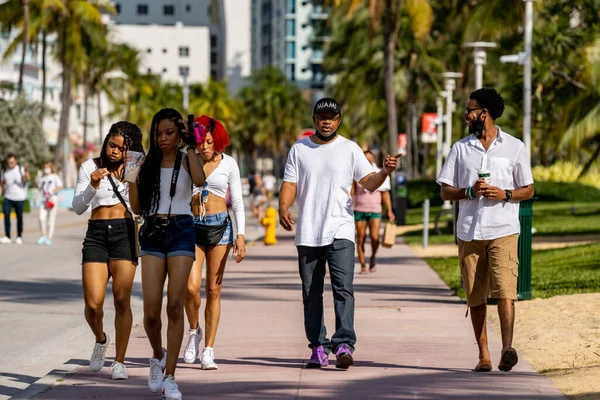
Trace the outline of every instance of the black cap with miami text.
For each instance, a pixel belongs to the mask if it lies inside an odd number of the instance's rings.
[[[339,103],[335,99],[331,98],[323,98],[318,100],[314,107],[313,111],[313,115],[323,112],[333,112],[337,114],[341,114],[341,107]]]

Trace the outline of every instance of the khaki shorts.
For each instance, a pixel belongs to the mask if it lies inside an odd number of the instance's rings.
[[[466,242],[459,239],[459,256],[463,286],[467,295],[467,305],[472,307],[487,303],[488,296],[495,299],[517,299],[518,257],[518,233],[491,240],[475,240]]]

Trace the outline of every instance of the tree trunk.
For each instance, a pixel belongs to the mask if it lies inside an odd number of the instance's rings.
[[[63,69],[62,80],[61,112],[59,124],[59,130],[54,157],[54,161],[55,165],[62,166],[63,180],[66,184],[66,166],[64,162],[64,144],[68,134],[69,126],[69,121],[71,101],[71,87],[72,65],[71,63],[67,63],[66,46],[66,23],[63,23],[63,28],[60,33],[61,37],[59,39],[61,61]]]
[[[395,98],[394,75],[395,70],[394,59],[397,36],[397,27],[399,20],[400,11],[402,7],[402,2],[400,2],[399,9],[396,14],[392,3],[396,0],[385,0],[384,19],[384,75],[385,95],[386,103],[387,125],[389,144],[389,151],[391,155],[395,155],[397,148],[398,133],[397,120],[397,112]]]
[[[44,112],[42,115],[42,120],[45,113],[46,91],[47,84],[46,61],[47,36],[46,30],[43,30],[42,35],[42,97],[41,99],[42,109]]]
[[[84,112],[83,121],[83,145],[85,149],[87,146],[88,119],[88,115],[89,93],[89,84],[85,83],[84,84],[84,109],[83,114]]]
[[[19,71],[18,90],[18,94],[21,95],[23,90],[23,85],[24,67],[26,56],[28,42],[29,24],[29,0],[23,0],[24,18],[24,25],[22,35],[23,35],[22,42],[22,53],[20,66]]]
[[[406,157],[405,155],[406,163],[406,179],[413,179],[413,165],[412,142],[411,136],[412,128],[412,95],[410,85],[407,96],[407,103],[406,124],[406,128],[405,132],[406,138]]]
[[[102,146],[103,140],[103,118],[101,104],[101,94],[99,91],[97,94],[97,105],[98,117],[99,137],[98,142],[99,146]]]

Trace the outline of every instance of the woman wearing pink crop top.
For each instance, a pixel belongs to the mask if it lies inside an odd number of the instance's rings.
[[[366,190],[360,185],[356,183],[354,185],[354,216],[355,220],[358,258],[361,266],[361,270],[360,274],[366,274],[376,272],[376,255],[379,245],[379,234],[382,215],[382,201],[386,206],[389,220],[392,222],[396,219],[391,206],[391,199],[389,191],[380,191],[370,192]],[[370,268],[367,270],[364,251],[367,227],[370,234],[372,251],[370,261]],[[374,156],[370,150],[366,150],[364,153],[369,162],[376,168]]]
[[[207,116],[202,116],[195,121],[205,129],[206,135],[201,143],[196,146],[204,162],[204,171],[207,178],[204,186],[195,188],[192,200],[192,207],[196,237],[196,259],[189,277],[185,308],[189,324],[188,339],[184,352],[184,362],[193,364],[198,357],[203,370],[214,370],[218,368],[215,362],[213,349],[220,317],[220,298],[222,281],[229,252],[232,246],[237,263],[242,261],[246,255],[245,242],[245,216],[239,168],[235,160],[223,152],[229,143],[228,133],[220,122]],[[199,313],[201,302],[200,292],[202,276],[202,264],[206,258],[206,268],[205,345],[203,351],[199,352],[199,345],[202,338],[202,330],[199,326]],[[237,230],[235,236],[228,212],[227,196],[230,191],[231,205]]]

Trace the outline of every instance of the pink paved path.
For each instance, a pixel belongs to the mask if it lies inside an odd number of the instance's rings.
[[[265,248],[262,244],[249,248],[249,257],[241,264],[230,263],[225,276],[221,323],[215,348],[219,371],[202,371],[197,363],[189,366],[180,359],[177,377],[185,399],[219,398],[242,399],[310,399],[325,398],[360,399],[563,399],[561,393],[553,388],[549,380],[536,373],[523,358],[514,371],[508,374],[495,371],[488,374],[477,374],[469,371],[476,364],[477,353],[469,318],[465,318],[466,307],[450,291],[434,272],[405,245],[397,245],[391,249],[381,249],[377,273],[367,276],[355,275],[357,348],[355,353],[356,365],[348,371],[337,370],[332,366],[323,370],[306,370],[301,366],[310,355],[304,337],[300,286],[296,261],[296,251],[289,236],[281,238],[277,246]],[[47,399],[149,399],[161,397],[147,390],[148,358],[151,352],[142,326],[138,326],[133,330],[127,359],[130,380],[112,382],[109,367],[96,374],[89,372],[86,360],[72,360],[65,370],[73,369],[73,364],[83,365],[60,383],[37,397]],[[330,290],[325,293],[327,325],[331,334],[335,323]],[[497,335],[493,333],[491,347],[495,369],[500,347]],[[108,357],[114,356],[114,346],[108,350]],[[51,382],[56,379],[49,376],[46,381]]]

